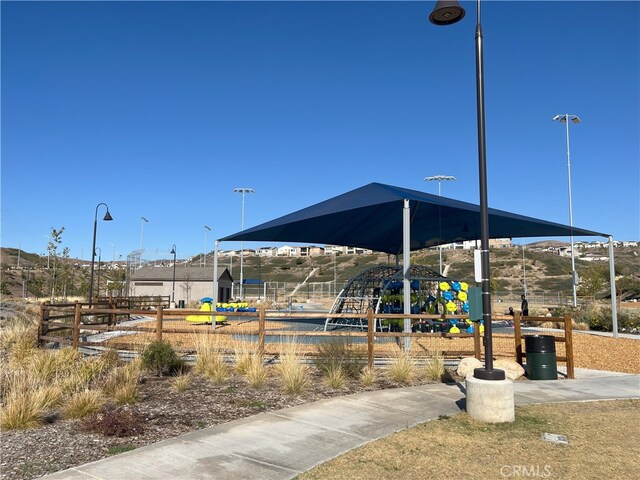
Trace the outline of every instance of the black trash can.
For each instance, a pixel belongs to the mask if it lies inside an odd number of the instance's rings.
[[[183,300],[179,300],[178,303],[178,308],[185,308],[185,301]]]
[[[526,369],[528,378],[532,380],[557,380],[557,368],[555,342],[555,337],[551,335],[525,335]]]

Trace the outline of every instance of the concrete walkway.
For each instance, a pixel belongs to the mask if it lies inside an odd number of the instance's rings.
[[[288,479],[349,450],[393,433],[445,415],[456,414],[465,407],[464,385],[428,385],[363,393],[330,399],[251,417],[193,432],[115,456],[43,477],[48,480],[69,479],[73,480],[214,479],[244,480],[249,479]],[[516,405],[546,403],[640,398],[640,375],[613,374],[577,369],[575,380],[532,381],[527,380],[514,382]]]

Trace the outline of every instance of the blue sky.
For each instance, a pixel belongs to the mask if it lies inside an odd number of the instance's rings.
[[[232,189],[251,186],[256,192],[245,197],[245,227],[250,227],[371,182],[380,182],[437,194],[437,183],[422,181],[427,175],[455,175],[458,181],[442,184],[442,196],[478,204],[478,182],[474,40],[475,2],[463,2],[468,16],[449,28],[432,26],[427,18],[435,2],[2,2],[2,245],[43,254],[51,227],[65,227],[62,244],[71,248],[71,255],[89,259],[96,204],[106,202],[115,221],[98,224],[98,244],[107,260],[140,248],[142,216],[145,216],[143,248],[163,255],[176,243],[179,258],[205,250],[205,225],[210,226],[207,249],[213,249],[213,240],[241,230],[241,196]],[[583,122],[570,128],[574,225],[611,234],[619,240],[640,240],[640,2],[521,2],[485,1],[483,11],[489,207],[569,224],[565,126],[550,119],[557,114],[578,114]]]

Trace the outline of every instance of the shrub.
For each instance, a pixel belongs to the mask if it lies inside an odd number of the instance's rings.
[[[143,351],[141,357],[143,367],[159,376],[167,374],[174,374],[183,368],[183,361],[177,355],[173,348],[168,342],[162,341],[152,341]]]
[[[203,375],[218,384],[223,383],[229,376],[229,369],[225,362],[221,352],[220,339],[215,335],[209,335],[205,336],[196,336],[196,360],[194,368],[195,372]]]
[[[81,429],[88,432],[100,433],[106,436],[110,436],[123,437],[137,435],[144,433],[143,423],[144,419],[133,409],[129,407],[115,407],[107,404],[102,410],[91,415],[84,420],[81,425]]]

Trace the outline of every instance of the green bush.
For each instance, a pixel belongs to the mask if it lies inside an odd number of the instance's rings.
[[[172,375],[181,371],[185,363],[178,357],[173,348],[168,342],[162,341],[153,341],[143,350],[141,357],[143,367],[159,376],[167,374]]]

